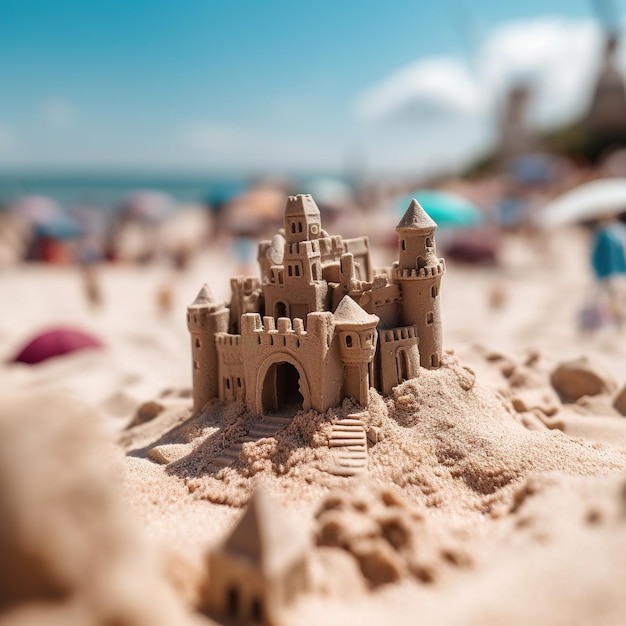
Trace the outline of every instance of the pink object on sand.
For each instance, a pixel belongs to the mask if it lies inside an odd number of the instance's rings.
[[[97,339],[91,335],[70,327],[55,327],[34,336],[11,361],[29,364],[35,364],[50,358],[87,348],[102,348],[103,344]]]

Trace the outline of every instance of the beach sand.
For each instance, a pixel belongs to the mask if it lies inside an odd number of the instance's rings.
[[[339,477],[327,472],[331,456],[327,444],[333,419],[359,410],[351,401],[324,414],[300,413],[277,436],[246,444],[236,464],[223,470],[212,461],[254,419],[239,405],[211,404],[202,414],[191,417],[189,340],[184,311],[204,281],[224,299],[236,261],[221,247],[207,251],[183,274],[158,267],[100,267],[101,305],[89,305],[78,269],[20,265],[0,275],[0,370],[4,388],[0,411],[0,490],[3,512],[0,558],[0,624],[211,623],[201,612],[207,549],[219,542],[240,516],[255,485],[263,483],[290,523],[302,525],[314,544],[311,559],[312,589],[291,607],[286,624],[485,624],[623,624],[626,616],[626,423],[612,403],[626,383],[626,344],[623,333],[611,327],[583,337],[576,328],[576,312],[591,291],[583,234],[564,232],[544,241],[508,240],[501,268],[449,267],[442,286],[445,358],[442,367],[399,385],[388,399],[371,390],[366,427],[377,431],[366,476]],[[60,323],[75,325],[101,338],[105,349],[74,353],[33,366],[7,363],[31,334]],[[566,400],[550,382],[555,367],[582,357],[604,384],[599,394]],[[168,289],[171,307],[163,307],[163,286]]]

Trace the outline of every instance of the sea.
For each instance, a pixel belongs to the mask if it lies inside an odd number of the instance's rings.
[[[55,173],[0,173],[0,207],[6,208],[22,197],[36,195],[50,197],[66,209],[81,207],[99,208],[106,210],[116,210],[130,194],[139,191],[158,191],[171,196],[179,205],[198,204],[215,205],[226,200],[247,187],[256,177],[240,174],[219,174],[137,173],[129,174],[109,173],[101,172],[88,174],[67,172]]]

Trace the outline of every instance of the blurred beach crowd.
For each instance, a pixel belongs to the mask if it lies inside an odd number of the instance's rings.
[[[562,127],[537,129],[529,119],[535,93],[532,85],[521,80],[510,85],[492,120],[495,140],[489,148],[461,167],[450,167],[426,174],[374,174],[354,168],[347,174],[325,173],[219,177],[209,172],[157,175],[60,173],[38,174],[28,171],[0,173],[0,271],[26,262],[77,266],[84,273],[87,297],[98,301],[97,268],[103,264],[158,264],[183,272],[196,257],[211,248],[236,259],[239,273],[255,273],[257,241],[271,237],[281,228],[286,196],[296,193],[311,193],[320,208],[325,230],[348,237],[366,234],[382,262],[392,259],[397,243],[394,227],[414,196],[438,223],[438,252],[450,262],[498,266],[511,241],[522,241],[532,250],[542,250],[554,224],[545,217],[546,206],[567,192],[593,180],[626,179],[626,91],[618,60],[619,32],[614,23],[605,24],[602,61],[589,91],[587,108],[581,116]],[[592,231],[604,222],[612,222],[611,237],[622,238],[626,193],[621,204],[613,198],[609,207],[599,195],[596,209],[560,218],[556,226],[587,229],[590,269],[594,271]],[[619,262],[614,273],[623,275]]]

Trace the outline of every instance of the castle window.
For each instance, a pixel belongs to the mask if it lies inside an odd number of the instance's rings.
[[[345,339],[346,346],[349,348],[351,348],[353,344],[351,335],[347,335]]]
[[[296,225],[294,221],[291,225],[291,230],[292,234],[296,232]]]
[[[434,284],[431,288],[431,295],[434,299],[435,298],[438,296],[438,287],[435,285]]]
[[[231,388],[231,383],[229,378],[226,378],[226,386],[229,391]]]
[[[426,315],[426,322],[428,325],[432,325],[434,322],[434,316],[433,312],[428,312]]]
[[[199,361],[195,360],[193,362],[193,368],[197,370],[198,369],[200,369],[200,366]]]
[[[431,363],[431,367],[435,368],[438,367],[439,367],[439,355],[437,354],[432,354],[430,359]]]
[[[288,267],[288,275],[291,277],[293,274],[293,268],[290,264]]]
[[[263,607],[262,602],[259,598],[255,598],[252,602],[251,607],[250,616],[253,623],[259,623],[257,624],[263,623],[264,619],[263,618]]]
[[[425,245],[427,248],[431,248],[432,246],[432,241],[430,237],[427,237],[425,240]]]
[[[240,388],[242,387],[242,383],[241,378],[237,377],[237,387]]]
[[[234,587],[230,587],[227,591],[227,611],[229,616],[233,618],[237,618],[239,613],[239,596],[238,589]]]
[[[298,232],[303,232],[303,227],[302,222],[298,222]]]
[[[295,274],[296,276],[300,276],[300,269],[299,265],[296,265],[295,268]]]
[[[406,249],[406,242],[403,238],[401,241],[401,248],[404,252]]]
[[[196,338],[195,341],[195,345],[197,348],[201,348],[202,346],[202,344],[200,338]]]

